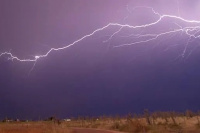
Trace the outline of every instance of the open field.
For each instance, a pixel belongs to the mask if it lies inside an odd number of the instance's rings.
[[[89,128],[93,128],[111,130],[126,132],[137,133],[172,133],[170,132],[179,133],[200,133],[200,116],[195,114],[190,111],[186,111],[186,113],[182,114],[174,112],[159,112],[151,113],[151,114],[147,111],[143,113],[145,114],[139,116],[135,115],[136,116],[130,115],[130,114],[125,117],[118,117],[120,116],[113,117],[109,117],[89,118],[80,118],[76,120],[70,121],[72,122],[67,122],[67,127],[76,127]]]
[[[67,128],[66,123],[59,124],[59,125],[53,122],[29,122],[23,123],[20,122],[16,123],[1,123],[0,126],[0,133],[120,133],[116,131],[106,130],[99,129],[85,128],[76,128],[68,127]]]
[[[69,129],[66,127],[61,125],[55,124],[52,122],[42,122],[38,121],[40,122],[17,122],[5,123],[1,123],[0,126],[0,133],[70,133]]]
[[[67,123],[68,128],[69,127],[73,127],[92,128],[102,129],[120,131],[124,132],[139,133],[172,133],[170,132],[177,133],[200,133],[200,126],[198,125],[198,121],[196,117],[191,118],[181,117],[177,117],[173,119],[177,122],[175,123],[171,118],[167,118],[167,121],[161,118],[158,118],[152,121],[151,125],[150,125],[147,123],[145,118],[141,118],[135,119],[136,118],[128,119],[117,119],[113,120],[113,119],[91,121],[93,120],[85,120],[81,121],[81,120],[76,121]]]
[[[83,117],[66,120],[59,120],[59,123],[56,118],[56,120],[43,121],[25,122],[16,121],[8,122],[0,122],[0,133],[87,133],[110,133],[119,132],[142,133],[200,133],[200,116],[195,114],[191,112],[187,112],[186,114],[180,114],[173,112],[163,112],[151,113],[146,112],[140,116],[133,116],[129,114],[125,117],[118,117],[120,116],[113,117],[109,117],[105,116],[92,118],[90,117]]]

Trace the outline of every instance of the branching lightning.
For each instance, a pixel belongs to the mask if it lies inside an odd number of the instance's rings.
[[[130,13],[138,8],[145,8],[150,9],[155,16],[158,17],[155,21],[141,25],[134,25],[115,23],[110,23],[102,27],[95,30],[91,33],[86,35],[70,44],[67,45],[63,47],[57,48],[51,48],[44,54],[40,55],[36,55],[32,58],[24,59],[22,59],[14,55],[10,52],[6,52],[0,53],[0,57],[4,56],[8,57],[9,60],[15,60],[21,62],[34,62],[34,67],[36,63],[39,59],[47,57],[51,52],[63,50],[69,48],[87,38],[91,37],[97,33],[107,29],[107,28],[111,27],[115,27],[118,29],[112,33],[107,40],[104,40],[105,43],[110,41],[114,38],[113,37],[120,33],[123,29],[128,28],[133,30],[136,29],[143,29],[154,26],[158,24],[164,19],[166,18],[173,19],[192,25],[193,26],[186,26],[184,27],[176,23],[173,24],[178,28],[176,28],[170,29],[166,31],[158,33],[149,33],[143,34],[141,33],[137,34],[133,34],[126,36],[122,36],[120,37],[135,38],[139,39],[141,40],[136,40],[130,43],[126,43],[114,46],[116,48],[127,46],[144,43],[148,43],[148,42],[156,40],[161,37],[164,36],[173,34],[177,33],[184,34],[188,36],[188,41],[185,43],[183,52],[182,52],[181,56],[184,57],[188,46],[191,40],[194,39],[199,39],[200,37],[200,21],[194,20],[189,20],[182,17],[181,16],[169,15],[166,14],[162,15],[157,12],[151,7],[136,7],[132,10],[128,9],[129,13]],[[129,18],[127,16],[125,19]]]

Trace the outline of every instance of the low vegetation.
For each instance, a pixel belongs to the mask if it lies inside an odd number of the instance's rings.
[[[144,110],[144,112],[142,115],[138,115],[134,114],[135,115],[129,114],[124,117],[117,116],[113,117],[104,116],[96,118],[82,117],[72,120],[72,122],[67,123],[68,128],[69,127],[76,127],[91,128],[95,128],[111,130],[134,133],[172,133],[170,132],[178,133],[199,133],[200,131],[200,113],[195,113],[191,111],[187,110],[185,113],[171,112],[155,112],[151,113],[147,110]]]
[[[36,121],[38,122],[17,122],[1,123],[0,126],[0,133],[70,133],[69,129],[67,127],[63,127],[57,124],[51,123],[53,122]]]
[[[144,110],[144,112],[142,115],[130,114],[124,117],[120,116],[111,117],[107,116],[97,117],[82,117],[74,118],[70,119],[60,120],[55,117],[51,117],[42,121],[36,121],[32,122],[30,121],[26,121],[14,120],[16,121],[5,119],[0,124],[0,133],[71,133],[72,131],[71,129],[75,127],[90,128],[95,128],[102,129],[119,131],[123,132],[138,133],[172,133],[170,132],[179,133],[200,133],[200,113],[195,113],[189,110],[184,113],[170,112],[155,112],[151,113],[147,110]]]

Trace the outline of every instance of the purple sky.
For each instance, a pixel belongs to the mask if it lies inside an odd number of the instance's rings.
[[[112,46],[125,42],[129,42],[134,39],[115,38],[109,43],[103,43],[116,27],[112,27],[96,34],[92,37],[84,40],[70,48],[61,51],[53,52],[46,58],[39,60],[30,75],[28,74],[34,63],[23,63],[15,61],[9,61],[4,57],[0,57],[0,118],[10,117],[15,118],[37,119],[40,117],[44,118],[53,115],[63,118],[66,117],[82,115],[106,115],[125,114],[131,112],[141,113],[144,109],[148,108],[152,111],[165,110],[171,110],[182,111],[188,109],[199,110],[200,105],[199,101],[200,75],[199,49],[196,49],[189,58],[175,60],[184,46],[185,40],[183,36],[178,39],[163,38],[157,41],[134,46],[112,49]],[[130,9],[137,6],[151,6],[157,11],[162,14],[167,14],[180,15],[185,18],[200,20],[200,2],[197,0],[190,1],[186,0],[179,0],[179,7],[176,0],[173,1],[163,0],[93,0],[9,0],[0,0],[0,52],[10,51],[16,56],[23,58],[32,58],[36,55],[45,53],[52,47],[56,48],[65,46],[71,43],[85,35],[91,33],[96,29],[104,26],[111,22],[124,23],[135,25],[153,22],[157,18],[152,15],[151,10],[145,9],[139,9],[130,14],[127,10],[127,4]],[[167,20],[149,31],[161,31],[170,27],[171,20]],[[167,46],[176,44],[184,44],[164,52]],[[190,49],[198,47],[198,39],[191,43]],[[128,15],[130,16],[125,22],[124,19]],[[125,29],[124,33],[129,32],[129,29]]]

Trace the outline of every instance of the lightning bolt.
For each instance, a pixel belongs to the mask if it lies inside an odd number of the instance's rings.
[[[193,26],[187,26],[183,27],[175,22],[174,24],[177,28],[170,29],[166,31],[158,33],[148,33],[144,34],[140,33],[138,34],[133,34],[126,36],[120,36],[123,37],[130,38],[130,37],[135,39],[137,40],[130,42],[132,43],[126,43],[115,46],[113,47],[116,48],[144,43],[147,43],[158,39],[159,38],[163,36],[179,33],[182,35],[184,33],[188,36],[188,40],[185,44],[185,46],[181,56],[184,57],[187,50],[187,48],[192,39],[199,39],[200,37],[200,21],[194,20],[189,20],[179,16],[166,14],[162,15],[155,11],[152,7],[147,7],[141,6],[139,7],[135,7],[131,10],[127,7],[130,13],[135,10],[139,8],[145,8],[151,10],[154,15],[158,17],[154,22],[148,23],[140,25],[120,24],[121,23],[110,23],[102,27],[95,30],[91,33],[84,36],[70,44],[67,45],[63,47],[57,48],[51,48],[44,54],[40,55],[36,55],[32,58],[26,59],[22,59],[14,55],[10,52],[6,52],[0,53],[0,57],[4,56],[8,56],[8,60],[15,60],[21,62],[34,62],[34,66],[31,70],[31,72],[34,67],[36,63],[39,59],[47,57],[50,53],[54,51],[58,51],[66,49],[82,41],[87,38],[91,37],[97,33],[107,29],[107,28],[112,27],[118,27],[118,30],[112,33],[107,40],[103,41],[105,43],[110,41],[118,34],[124,29],[127,28],[134,30],[135,29],[139,29],[139,30],[154,26],[158,24],[163,20],[166,18],[173,19],[192,25]],[[127,16],[126,16],[125,20],[129,17]],[[139,41],[136,39],[140,39]]]

